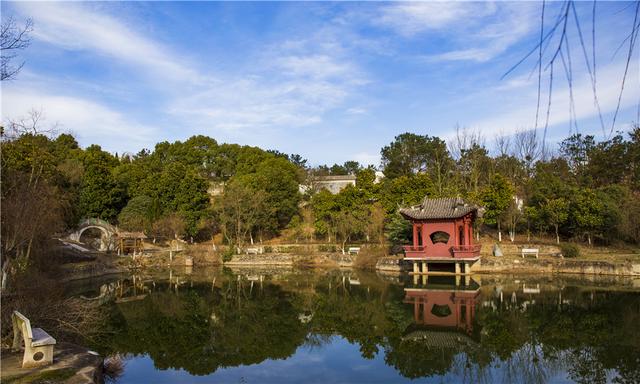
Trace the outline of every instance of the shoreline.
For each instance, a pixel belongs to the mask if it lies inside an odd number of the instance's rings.
[[[567,274],[589,276],[599,276],[640,277],[640,262],[624,261],[589,260],[549,258],[543,257],[538,259],[526,258],[482,256],[480,260],[471,268],[471,274],[539,274],[543,275],[554,274]],[[356,264],[357,255],[339,254],[324,254],[302,255],[275,253],[273,254],[247,255],[236,255],[229,261],[221,263],[215,262],[195,263],[194,268],[203,267],[259,268],[264,267],[287,268],[343,268],[368,270],[386,273],[407,273],[411,271],[411,264],[398,257],[380,257],[374,265],[365,266]],[[139,270],[145,270],[157,268],[186,267],[184,262],[175,259],[171,264],[161,261],[146,260],[142,263],[117,263],[115,259],[113,263],[87,264],[78,265],[72,264],[63,267],[63,275],[60,280],[64,282],[103,277],[111,275],[124,274]]]

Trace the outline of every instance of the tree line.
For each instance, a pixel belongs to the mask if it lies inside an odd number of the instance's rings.
[[[516,234],[552,235],[556,238],[607,244],[614,242],[640,243],[640,126],[601,142],[589,135],[574,134],[561,142],[556,153],[544,153],[534,131],[523,131],[511,136],[499,136],[491,153],[480,136],[458,130],[456,138],[448,144],[438,137],[408,133],[401,134],[381,150],[383,179],[377,180],[374,166],[364,167],[353,160],[341,165],[312,167],[299,155],[290,155],[249,146],[221,143],[210,137],[194,136],[185,141],[157,143],[152,151],[145,149],[135,154],[111,154],[95,144],[82,149],[72,135],[39,133],[35,126],[27,130],[24,125],[8,127],[2,138],[2,220],[3,254],[27,257],[53,235],[74,227],[82,218],[93,217],[104,219],[126,230],[139,231],[158,237],[189,237],[197,241],[206,240],[219,233],[227,244],[240,245],[284,235],[294,241],[311,242],[320,241],[345,245],[350,242],[359,242],[403,244],[410,237],[409,224],[396,213],[399,207],[419,204],[424,197],[461,197],[486,209],[479,224],[506,231],[512,240]],[[298,187],[312,182],[320,175],[353,174],[357,181],[334,195],[325,190]]]

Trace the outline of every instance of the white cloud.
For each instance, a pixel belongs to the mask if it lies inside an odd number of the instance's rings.
[[[379,154],[373,154],[365,152],[360,152],[353,155],[353,160],[357,161],[361,164],[366,166],[367,165],[373,165],[377,167],[380,163],[381,159]]]
[[[476,18],[487,16],[493,12],[495,5],[488,3],[448,2],[430,1],[432,2],[417,2],[395,3],[383,8],[381,15],[373,21],[377,24],[388,27],[405,36],[413,36],[420,33],[431,30],[438,30],[451,27],[465,21],[468,22]]]
[[[490,60],[505,51],[531,32],[536,22],[535,13],[539,11],[537,4],[521,2],[517,3],[469,2],[417,2],[415,3],[398,3],[382,8],[382,15],[376,20],[377,24],[390,28],[402,36],[411,37],[425,32],[438,33],[448,36],[452,46],[459,46],[459,48],[440,53],[429,54],[425,58],[430,61],[473,61],[482,62]]]
[[[120,62],[134,65],[157,76],[161,76],[167,80],[195,82],[203,80],[203,76],[193,69],[187,64],[176,58],[180,56],[165,46],[147,38],[122,22],[106,14],[93,11],[87,4],[71,3],[23,2],[15,4],[23,13],[34,19],[35,23],[33,34],[34,38],[70,50],[93,51],[115,59]]]
[[[57,128],[63,132],[73,132],[81,144],[86,145],[99,142],[105,149],[112,151],[136,151],[144,147],[152,146],[158,136],[156,131],[152,128],[132,121],[131,117],[123,114],[97,102],[76,97],[63,96],[40,89],[25,87],[24,83],[17,86],[17,82],[7,85],[3,85],[2,94],[2,121],[19,119],[28,111],[32,109],[41,110],[46,119],[45,124],[59,124]]]
[[[15,6],[35,20],[34,38],[66,50],[77,50],[102,55],[106,59],[101,65],[107,66],[124,64],[133,67],[131,74],[132,81],[151,76],[152,84],[162,84],[162,90],[154,94],[154,101],[167,104],[154,118],[166,127],[169,120],[179,121],[188,131],[178,132],[178,137],[194,133],[216,134],[221,130],[240,132],[245,136],[264,134],[265,129],[296,128],[319,123],[329,110],[341,106],[366,79],[361,69],[351,60],[339,34],[328,27],[308,36],[266,46],[249,69],[223,72],[207,67],[205,72],[192,63],[179,59],[180,55],[169,47],[138,31],[122,20],[96,9],[98,5],[86,3],[19,3]],[[53,97],[46,90],[56,89],[50,80],[46,86],[32,87],[31,99],[34,104],[69,105],[80,106],[81,97]],[[75,126],[81,112],[65,109],[72,113],[68,118],[56,112],[61,123]],[[23,113],[32,106],[11,103],[4,106],[11,115]],[[109,139],[107,129],[90,132],[98,143]],[[101,123],[102,128],[114,122],[114,131],[118,132],[120,121],[112,116]],[[68,95],[74,95],[74,87],[65,87],[60,80],[57,84]],[[103,93],[116,84],[101,84]],[[146,117],[152,116],[154,111],[144,111]],[[45,90],[43,94],[37,96],[36,89]],[[111,101],[115,105],[120,101],[112,96]],[[157,137],[148,137],[149,142],[157,141]],[[109,115],[103,109],[98,115]],[[79,129],[78,133],[87,134],[86,130]],[[166,81],[172,81],[171,86],[166,86]],[[48,112],[52,108],[42,105]]]
[[[513,109],[509,108],[510,104],[506,101],[503,105],[503,111],[493,117],[472,123],[471,127],[480,129],[484,135],[492,135],[500,132],[513,133],[516,129],[532,128],[534,124],[537,94],[533,85],[523,92],[521,88],[514,89],[501,95],[503,100],[511,99],[515,104]],[[615,63],[600,67],[598,74],[598,85],[597,94],[601,110],[605,120],[605,129],[607,134],[611,127],[613,113],[617,104],[624,67],[624,63]],[[584,120],[597,117],[597,110],[594,103],[590,79],[586,73],[582,73],[580,77],[575,74],[573,90],[576,117],[580,129],[580,120]],[[550,127],[564,124],[568,125],[571,118],[569,112],[569,89],[562,77],[558,76],[554,81],[554,87],[549,122]],[[621,104],[621,110],[636,106],[640,97],[640,72],[636,61],[630,69]],[[542,98],[539,127],[543,127],[546,116],[546,109],[547,95],[543,93]],[[489,94],[496,92],[501,93],[505,89],[498,87],[483,95],[479,94],[474,97],[499,99]],[[619,116],[615,130],[619,129],[627,122],[621,121]],[[596,133],[601,133],[602,130],[598,122]]]
[[[356,92],[359,87],[368,82],[367,77],[355,62],[348,57],[348,51],[330,34],[324,30],[305,39],[289,40],[284,44],[268,47],[255,65],[256,70],[249,75],[240,76],[228,75],[215,86],[201,88],[188,96],[177,99],[169,109],[170,114],[183,116],[198,125],[234,131],[251,130],[264,134],[264,129],[298,128],[320,123],[327,112],[342,105]]]

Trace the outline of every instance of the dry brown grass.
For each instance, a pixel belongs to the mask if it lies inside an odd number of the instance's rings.
[[[3,294],[1,310],[2,330],[2,344],[6,346],[12,336],[11,315],[15,309],[30,319],[32,326],[42,328],[59,340],[76,341],[91,339],[108,332],[105,323],[106,316],[103,309],[79,298],[65,298],[62,285],[39,274],[30,273],[30,275],[17,279],[10,293]]]
[[[357,255],[354,264],[355,267],[365,269],[375,269],[377,261],[382,257],[387,257],[387,252],[386,247],[383,247],[375,245],[364,245],[361,249]]]

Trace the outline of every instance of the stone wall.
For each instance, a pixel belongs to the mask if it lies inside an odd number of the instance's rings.
[[[541,259],[530,258],[520,259],[493,257],[484,257],[472,267],[472,272],[483,273],[565,273],[578,274],[601,275],[628,276],[640,276],[640,263],[599,261],[583,260],[539,258]]]

